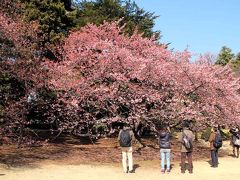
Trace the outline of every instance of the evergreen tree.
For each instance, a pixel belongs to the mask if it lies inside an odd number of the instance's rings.
[[[74,26],[73,23],[73,19],[74,13],[72,12],[66,11],[65,7],[66,8],[70,11],[71,4],[69,4],[69,1],[55,0],[20,0],[25,4],[24,15],[24,20],[27,21],[33,21],[37,20],[39,22],[41,31],[42,32],[38,35],[43,38],[41,43],[44,45],[49,44],[55,44],[59,42],[67,33],[70,28]]]
[[[54,44],[58,43],[61,39],[67,35],[69,30],[74,28],[78,29],[84,26],[89,23],[97,24],[97,25],[101,24],[105,21],[116,21],[122,19],[119,26],[125,25],[124,29],[125,33],[131,35],[137,30],[142,33],[144,37],[151,37],[154,33],[157,40],[161,36],[159,31],[153,32],[154,21],[158,17],[153,14],[155,13],[148,12],[138,7],[134,1],[130,0],[107,0],[85,1],[57,0],[20,0],[25,4],[24,13],[24,21],[38,21],[40,25],[41,33],[38,35],[43,39],[41,43],[44,45],[47,44]]]
[[[154,16],[154,13],[148,12],[139,7],[134,1],[128,0],[97,0],[95,1],[83,1],[78,3],[77,6],[78,8],[76,21],[76,26],[81,27],[87,24],[87,23],[91,23],[99,25],[104,21],[115,21],[124,18],[119,25],[125,25],[124,29],[127,34],[132,35],[136,29],[146,37],[151,37],[154,33],[157,39],[161,36],[159,31],[154,32],[153,29],[155,19],[159,16]]]
[[[236,55],[235,60],[236,61],[240,63],[240,52]]]
[[[234,71],[240,71],[240,51],[236,56],[232,62],[231,60],[231,65]]]
[[[230,62],[234,57],[234,53],[231,52],[233,51],[229,48],[225,46],[223,46],[219,54],[218,53],[218,57],[217,60],[215,64],[221,65],[224,66]]]

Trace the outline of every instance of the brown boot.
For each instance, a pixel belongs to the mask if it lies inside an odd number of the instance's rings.
[[[186,170],[186,165],[187,164],[183,163],[181,165],[181,173],[184,174]]]

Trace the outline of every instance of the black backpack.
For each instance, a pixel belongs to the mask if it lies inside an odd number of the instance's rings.
[[[213,142],[213,146],[217,149],[220,149],[218,148],[222,147],[222,140],[220,132],[218,132],[217,131],[216,136]]]
[[[131,138],[129,130],[122,130],[120,134],[120,146],[123,147],[131,147]]]
[[[187,150],[191,150],[193,148],[192,143],[189,137],[183,132],[182,137],[182,143]]]

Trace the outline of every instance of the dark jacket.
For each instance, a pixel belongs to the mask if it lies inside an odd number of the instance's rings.
[[[167,132],[163,131],[159,133],[159,141],[160,149],[170,149],[171,148],[170,143],[170,138],[171,136],[169,132]]]

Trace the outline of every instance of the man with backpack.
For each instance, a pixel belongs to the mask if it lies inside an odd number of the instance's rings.
[[[192,157],[193,147],[194,135],[192,131],[190,129],[190,125],[188,121],[186,120],[184,121],[183,122],[183,130],[181,134],[180,132],[179,141],[180,141],[182,145],[181,146],[181,173],[185,173],[186,169],[186,165],[185,163],[187,157],[189,169],[188,170],[191,175],[193,172],[193,168]]]
[[[122,161],[123,169],[125,173],[134,173],[133,166],[133,161],[132,154],[133,148],[132,150],[132,145],[135,140],[134,134],[132,130],[130,129],[130,125],[128,124],[124,124],[122,131],[121,129],[118,136],[118,140],[121,147],[122,153]],[[128,167],[127,164],[127,160],[128,162]]]
[[[218,151],[219,149],[222,145],[222,140],[218,125],[213,125],[209,139],[210,145],[211,156],[211,160],[212,164],[211,167],[215,168],[218,167]]]

